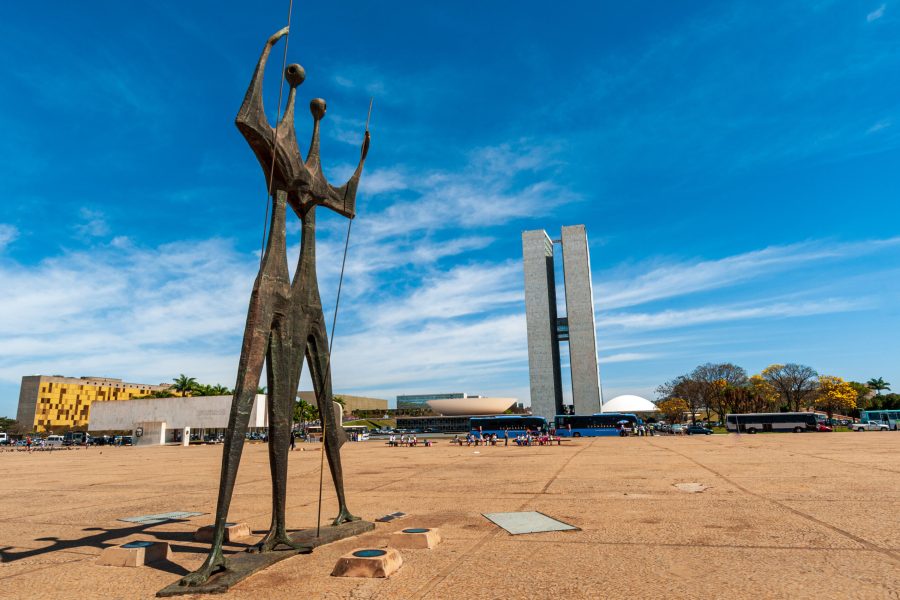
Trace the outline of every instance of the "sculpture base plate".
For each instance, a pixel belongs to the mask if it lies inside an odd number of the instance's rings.
[[[261,553],[244,552],[226,555],[228,568],[213,575],[203,584],[195,586],[181,586],[177,581],[156,593],[157,597],[167,597],[180,595],[224,593],[231,587],[257,572],[285,559],[299,555],[296,550],[288,549]],[[315,528],[298,531],[290,534],[292,541],[313,548],[368,532],[374,529],[374,523],[360,520],[347,523],[337,526],[322,526],[320,537],[316,537]]]

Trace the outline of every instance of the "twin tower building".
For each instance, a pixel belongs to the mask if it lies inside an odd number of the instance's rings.
[[[552,420],[555,415],[564,414],[560,341],[568,344],[574,414],[591,414],[600,412],[602,404],[598,362],[589,249],[584,225],[562,226],[561,238],[553,241],[544,230],[527,231],[522,234],[531,403],[532,414]],[[557,246],[562,254],[563,290],[565,299],[565,316],[558,315],[555,251]]]

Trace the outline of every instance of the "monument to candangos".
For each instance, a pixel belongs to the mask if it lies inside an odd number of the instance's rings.
[[[284,75],[290,87],[284,118],[273,129],[266,117],[261,94],[265,64],[274,45],[288,33],[288,26],[272,36],[266,43],[235,123],[250,145],[265,173],[273,207],[269,235],[250,299],[227,435],[225,440],[212,547],[204,565],[178,582],[182,589],[195,591],[216,573],[234,571],[252,572],[272,562],[244,555],[240,559],[251,564],[239,565],[237,560],[225,557],[222,549],[227,518],[250,414],[264,362],[267,373],[269,422],[269,453],[272,477],[273,504],[271,528],[255,549],[258,555],[284,553],[278,548],[288,548],[290,554],[311,551],[313,545],[369,529],[348,511],[344,494],[340,451],[346,435],[337,425],[332,405],[328,341],[317,281],[315,255],[315,211],[319,204],[351,219],[355,216],[355,198],[370,139],[367,125],[359,163],[349,182],[338,188],[329,184],[322,172],[319,153],[319,125],[326,112],[325,100],[313,99],[309,105],[314,121],[311,145],[305,161],[301,157],[294,129],[294,111],[297,88],[304,82],[305,71],[298,63],[286,67]],[[324,446],[339,505],[339,514],[312,544],[309,535],[289,537],[284,526],[287,467],[293,406],[305,357],[308,362],[324,428]],[[302,222],[301,250],[293,282],[289,277],[285,237],[286,208],[288,204]],[[356,521],[355,527],[340,525]]]

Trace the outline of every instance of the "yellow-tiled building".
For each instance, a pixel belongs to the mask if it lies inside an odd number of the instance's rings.
[[[22,425],[36,432],[57,431],[72,428],[84,428],[88,424],[91,402],[125,400],[147,395],[155,391],[161,391],[170,388],[169,384],[156,385],[124,382],[120,379],[97,377],[87,377],[75,378],[56,376],[33,375],[23,377],[21,386],[16,420]]]

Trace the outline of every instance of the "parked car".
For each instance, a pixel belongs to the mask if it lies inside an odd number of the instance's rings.
[[[673,424],[670,429],[670,433],[675,434],[682,434],[684,429],[684,426],[680,424]]]
[[[889,425],[870,421],[866,423],[856,423],[851,426],[853,431],[889,431],[890,429]]]
[[[709,435],[713,433],[713,430],[710,429],[698,424],[691,424],[686,429],[686,433],[689,435],[700,434]]]
[[[64,441],[63,435],[49,435],[45,442],[47,446],[62,446]]]
[[[832,427],[826,425],[821,423],[818,423],[816,427],[816,431],[823,432],[829,432],[833,431]]]

